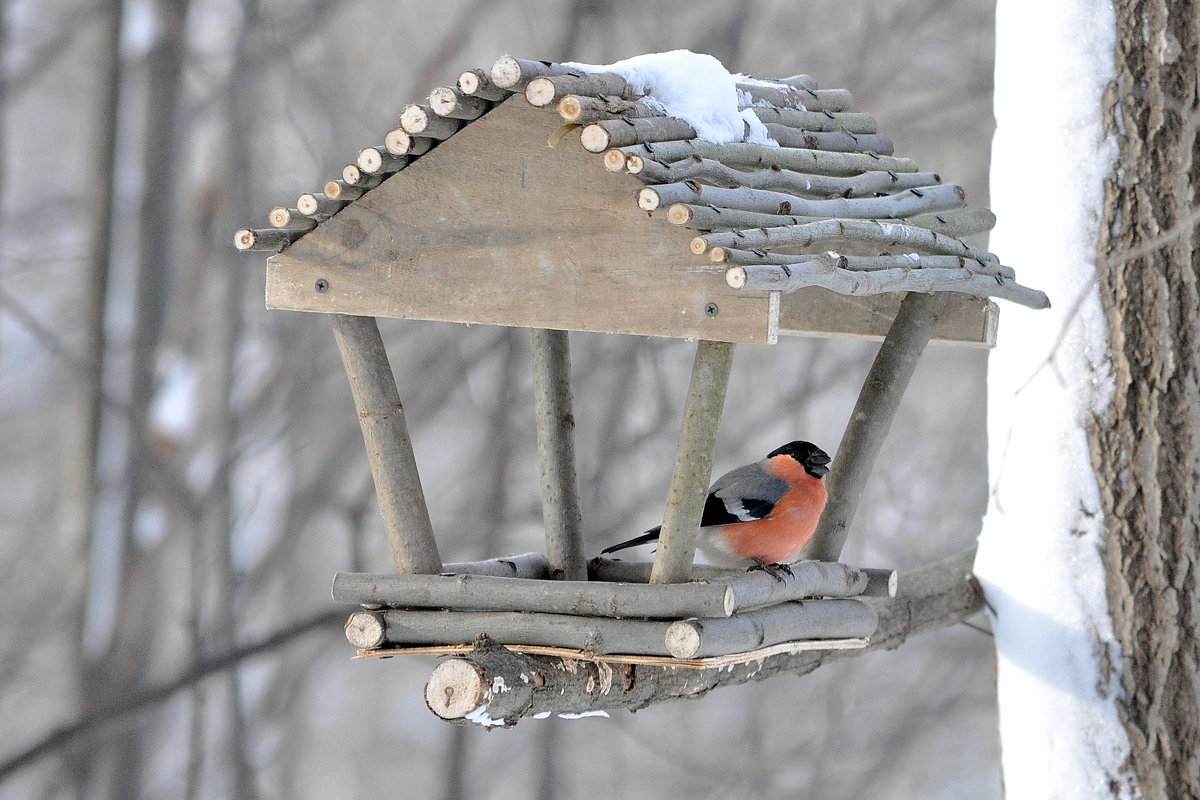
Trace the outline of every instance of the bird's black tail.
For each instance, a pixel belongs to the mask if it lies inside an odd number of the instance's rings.
[[[601,551],[601,555],[607,554],[651,542],[657,541],[659,537],[661,526],[656,526],[643,534],[621,543],[616,544],[606,548]]]

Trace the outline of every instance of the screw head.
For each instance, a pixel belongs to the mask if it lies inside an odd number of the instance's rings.
[[[327,280],[323,278],[316,280],[314,287],[317,292],[322,293],[328,290],[329,284]]]
[[[719,313],[719,308],[717,304],[712,302],[710,302],[705,305],[704,310],[705,314],[710,317],[717,317]]]

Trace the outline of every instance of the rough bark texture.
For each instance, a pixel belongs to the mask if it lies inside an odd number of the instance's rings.
[[[1200,597],[1197,568],[1200,521],[1200,298],[1197,293],[1200,256],[1197,246],[1198,168],[1197,46],[1200,33],[1200,4],[1189,0],[1118,1],[1117,5],[1116,82],[1109,94],[1108,123],[1119,144],[1119,167],[1109,179],[1101,240],[1099,288],[1108,319],[1115,393],[1106,417],[1095,420],[1090,439],[1102,489],[1108,537],[1104,552],[1114,629],[1122,648],[1120,713],[1130,739],[1133,769],[1144,797],[1200,797]]]

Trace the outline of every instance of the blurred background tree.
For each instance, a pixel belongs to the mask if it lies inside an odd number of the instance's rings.
[[[799,681],[777,679],[605,720],[528,722],[503,734],[443,725],[425,709],[421,695],[428,659],[352,662],[327,590],[333,571],[392,568],[349,395],[326,318],[263,309],[262,256],[235,253],[231,234],[285,198],[318,188],[393,124],[402,106],[501,55],[601,63],[679,47],[713,54],[732,70],[767,78],[809,72],[825,87],[847,87],[905,155],[969,188],[973,205],[986,205],[991,118],[992,2],[755,0],[734,4],[566,0],[275,2],[252,0],[115,0],[78,4],[1,2],[0,132],[0,428],[7,499],[0,512],[0,797],[348,797],[403,790],[429,797],[687,796],[692,797],[999,797],[991,639],[963,626],[930,634],[899,650],[829,666]],[[518,330],[382,320],[444,559],[467,560],[538,548],[541,532],[527,336]],[[908,569],[971,544],[985,505],[984,351],[934,346],[924,357],[860,510],[844,556],[849,563]],[[686,342],[572,334],[584,522],[591,552],[659,522],[692,354]],[[835,449],[876,344],[810,339],[738,350],[714,471],[749,462],[794,437]]]

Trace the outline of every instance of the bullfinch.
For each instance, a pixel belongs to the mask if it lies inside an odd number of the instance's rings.
[[[822,478],[829,470],[830,456],[808,441],[793,441],[769,453],[765,459],[730,471],[716,480],[711,487],[703,511],[697,547],[713,563],[725,566],[758,566],[781,563],[796,553],[812,537],[827,500],[826,488]],[[660,525],[637,537],[604,549],[604,554],[659,540]]]

